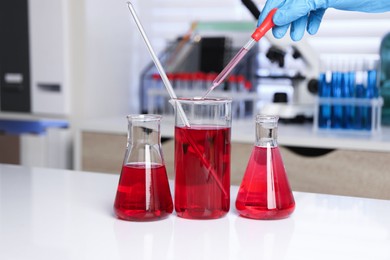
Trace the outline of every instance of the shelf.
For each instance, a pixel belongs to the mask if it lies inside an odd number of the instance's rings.
[[[68,120],[68,118],[64,116],[60,116],[43,114],[20,113],[14,112],[0,112],[0,120],[23,120],[27,121],[46,120],[60,120],[58,121]]]
[[[279,145],[314,148],[339,149],[367,151],[380,152],[390,152],[390,127],[382,127],[382,132],[374,136],[368,135],[353,135],[346,133],[317,133],[313,131],[312,124],[296,125],[298,124],[285,124],[279,123],[278,137]],[[123,118],[106,118],[89,120],[76,123],[77,127],[76,131],[82,131],[97,132],[111,134],[127,134],[127,121],[124,115]],[[232,125],[232,142],[247,143],[254,143],[255,137],[255,124],[254,120],[249,119],[247,120],[233,120]],[[174,122],[173,118],[163,118],[161,125],[161,131],[162,137],[174,137]]]

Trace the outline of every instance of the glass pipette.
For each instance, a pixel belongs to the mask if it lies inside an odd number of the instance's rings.
[[[177,97],[169,80],[166,73],[153,49],[147,36],[139,19],[133,6],[131,2],[127,2],[128,7],[131,13],[140,33],[148,49],[154,63],[168,92],[171,99],[175,100]],[[179,102],[177,108],[181,117],[181,118],[186,126],[190,126],[187,118]]]
[[[139,30],[146,44],[153,61],[155,64],[161,77],[164,84],[172,100],[176,100],[177,97],[167,76],[164,69],[161,64],[151,45],[149,40],[146,34],[133,6],[131,2],[127,2],[128,7]],[[210,170],[211,176],[212,176],[223,193],[225,197],[228,197],[228,192],[224,188],[218,177],[218,176],[211,164],[211,163],[206,160],[203,155],[199,149],[196,149],[197,154],[206,168]],[[177,103],[178,112],[185,125],[190,128],[190,125],[188,119],[180,103]],[[191,136],[186,136],[193,148],[197,148],[196,145]]]
[[[246,43],[232,59],[217,77],[213,81],[211,86],[202,98],[206,98],[211,92],[214,89],[219,85],[220,85],[233,69],[248,52],[254,45],[257,42],[273,27],[275,26],[272,19],[277,9],[278,8],[273,8],[269,13],[266,18],[260,26],[256,28],[255,32],[251,35],[251,39]]]

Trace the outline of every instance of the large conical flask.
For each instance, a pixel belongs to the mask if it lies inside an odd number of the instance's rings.
[[[142,221],[157,220],[168,216],[173,210],[173,204],[171,194],[161,147],[160,124],[161,116],[157,115],[127,115],[128,123],[128,132],[127,145],[120,178],[114,205],[114,210],[118,218],[126,220],[137,221]]]
[[[287,217],[294,211],[295,205],[294,198],[288,180],[285,169],[277,142],[277,132],[278,116],[269,116],[257,115],[256,120],[256,142],[254,146],[240,187],[238,193],[236,201],[236,208],[240,215],[248,218],[259,219],[279,219]]]

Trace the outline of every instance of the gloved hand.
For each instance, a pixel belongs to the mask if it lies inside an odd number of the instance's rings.
[[[273,28],[273,35],[277,38],[282,38],[286,33],[291,23],[290,36],[294,41],[298,41],[303,37],[305,28],[309,34],[315,34],[318,30],[323,16],[327,8],[333,8],[341,10],[356,11],[367,12],[372,13],[390,11],[390,0],[267,0],[266,4],[261,13],[259,18],[258,25],[260,25],[266,17],[270,10],[277,7],[278,9],[273,18],[273,22],[277,25]]]

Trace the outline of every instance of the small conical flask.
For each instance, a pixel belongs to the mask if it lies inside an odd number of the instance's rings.
[[[167,217],[173,210],[173,204],[171,194],[161,147],[160,124],[161,116],[157,115],[127,115],[128,123],[128,131],[127,146],[114,205],[114,211],[118,218],[126,220],[137,221],[145,221],[156,220]]]
[[[248,218],[259,219],[279,219],[288,217],[294,211],[295,205],[294,198],[288,180],[285,169],[277,142],[277,130],[278,116],[269,116],[257,115],[256,120],[256,142],[254,146],[241,184],[238,193],[236,201],[236,208],[240,215]]]

